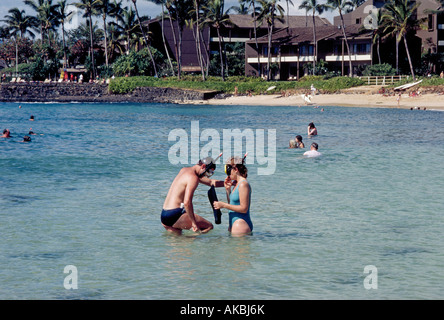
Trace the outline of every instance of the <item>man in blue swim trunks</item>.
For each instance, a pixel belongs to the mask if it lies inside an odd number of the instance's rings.
[[[225,182],[208,178],[213,174],[216,167],[215,162],[211,157],[207,157],[191,167],[182,168],[172,183],[163,205],[163,209],[161,215],[161,221],[166,230],[179,234],[185,229],[187,230],[192,229],[194,232],[205,233],[213,229],[213,224],[200,216],[194,213],[193,205],[192,201],[194,193],[200,182],[209,186],[223,187]]]

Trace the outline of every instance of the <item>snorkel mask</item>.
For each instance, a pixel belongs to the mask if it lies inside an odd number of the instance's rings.
[[[216,168],[216,161],[221,157],[222,153],[217,157],[214,161],[212,157],[207,157],[199,161],[199,165],[206,164],[205,171],[199,175],[199,177],[201,177],[205,176],[208,178],[212,176],[213,175]]]
[[[230,176],[231,174],[231,172],[234,166],[236,166],[236,162],[235,160],[235,165],[233,166],[230,164],[225,164],[224,168],[225,174],[226,172],[227,176]],[[249,154],[247,152],[242,159],[241,163],[239,164],[243,164],[247,155]],[[239,159],[238,157],[237,159]]]

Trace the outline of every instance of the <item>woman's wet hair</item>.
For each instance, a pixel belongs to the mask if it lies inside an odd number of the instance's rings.
[[[301,135],[297,135],[296,138],[298,141],[302,141],[302,136]]]
[[[245,156],[244,158],[238,157],[231,157],[227,162],[227,164],[232,165],[230,166],[235,167],[238,169],[239,173],[242,177],[247,178],[248,173],[248,169],[245,165],[244,163],[245,161]]]
[[[312,122],[308,124],[308,127],[311,128],[315,128],[315,126],[313,122]]]

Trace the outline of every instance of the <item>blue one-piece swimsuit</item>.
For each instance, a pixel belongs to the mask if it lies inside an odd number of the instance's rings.
[[[253,224],[250,217],[251,192],[251,187],[250,185],[249,204],[248,211],[245,213],[240,213],[232,211],[229,211],[229,229],[231,230],[232,227],[234,222],[239,219],[243,219],[249,226],[251,231],[253,231]],[[240,205],[239,192],[239,184],[230,195],[230,204],[233,205]]]

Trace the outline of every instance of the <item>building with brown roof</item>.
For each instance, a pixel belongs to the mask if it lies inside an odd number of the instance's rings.
[[[309,27],[281,29],[273,33],[272,38],[271,63],[273,66],[272,79],[283,80],[295,80],[308,73],[308,69],[315,59],[317,62],[321,60],[327,62],[330,70],[335,70],[342,74],[347,75],[349,71],[349,62],[351,58],[353,68],[372,63],[372,36],[371,31],[362,30],[357,25],[347,26],[345,29],[351,52],[349,56],[345,48],[342,29],[332,25],[316,26],[317,58],[314,53],[313,29]],[[256,50],[255,41],[251,40],[246,42],[246,75],[256,76],[260,74],[265,78],[267,73],[268,59],[268,37],[265,36],[258,39],[259,49],[259,56]],[[259,66],[262,70],[257,70]]]
[[[254,24],[253,17],[249,15],[230,15],[232,26],[225,26],[220,29],[223,43],[243,43],[255,39],[254,32]],[[184,27],[182,34],[182,72],[200,72],[200,66],[197,55],[197,48],[195,38],[195,29]],[[206,28],[201,31],[201,50],[205,59],[209,59],[209,56],[218,52],[219,48],[217,32],[216,28]],[[289,16],[287,21],[286,15],[283,22],[276,20],[275,29],[287,28],[288,24],[291,28],[303,28],[308,27],[312,31],[312,17],[300,16]],[[152,45],[162,50],[164,46],[161,35],[162,34],[161,19],[153,19],[149,21],[149,29],[153,36]],[[170,56],[177,61],[177,57],[171,23],[166,18],[163,24],[166,43],[166,47]],[[257,22],[257,28],[256,33],[258,38],[265,36],[269,33],[266,23],[261,24]],[[327,19],[316,16],[315,21],[317,27],[328,26],[332,25]],[[176,30],[176,41],[178,41],[178,32],[177,23],[173,22],[174,29]]]

